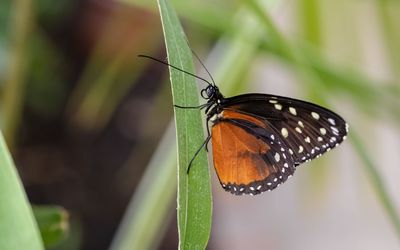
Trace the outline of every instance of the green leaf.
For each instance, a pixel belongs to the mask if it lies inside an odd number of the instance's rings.
[[[13,162],[2,135],[0,132],[0,249],[5,250],[17,250],[24,249],[35,250],[44,249],[39,232],[21,182],[19,178]]]
[[[210,183],[210,177],[205,150],[202,150],[193,163],[189,174],[187,174],[188,164],[204,140],[204,136],[200,111],[196,109],[181,109],[175,108],[175,121],[177,134],[178,152],[178,217],[179,245],[180,249],[205,249],[210,235],[212,206]],[[190,72],[194,72],[191,52],[188,46],[184,32],[175,12],[166,0],[158,0],[169,63],[182,69]],[[170,76],[172,87],[173,100],[174,104],[182,106],[195,106],[199,105],[198,98],[198,90],[195,79],[189,75],[174,69],[170,68]]]
[[[348,136],[358,155],[364,164],[362,165],[364,168],[370,179],[371,184],[373,188],[376,193],[378,198],[386,212],[397,233],[397,236],[400,237],[400,218],[397,210],[392,198],[391,198],[387,189],[382,175],[379,171],[379,167],[373,161],[370,156],[373,155],[365,149],[364,144],[362,140],[355,130]]]
[[[69,217],[67,211],[60,207],[54,206],[34,206],[33,209],[34,215],[38,224],[42,238],[46,248],[57,245],[59,243],[67,237],[69,229],[69,224],[68,219]]]

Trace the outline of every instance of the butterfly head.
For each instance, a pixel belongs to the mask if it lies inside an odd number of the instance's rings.
[[[201,91],[201,95],[204,99],[208,100],[209,103],[220,103],[220,101],[224,98],[222,94],[220,92],[217,86],[211,85],[210,85]]]

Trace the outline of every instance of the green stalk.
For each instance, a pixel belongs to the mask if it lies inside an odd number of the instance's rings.
[[[36,250],[44,249],[38,227],[34,218],[33,213],[25,193],[24,189],[2,135],[0,132],[0,217],[0,249],[9,250],[19,250],[23,249]]]
[[[181,109],[175,108],[175,122],[177,135],[178,155],[178,217],[179,249],[204,249],[208,243],[211,227],[211,217],[212,207],[210,181],[210,177],[207,158],[204,148],[200,151],[200,153],[193,162],[189,173],[187,173],[189,163],[192,159],[197,151],[204,141],[204,137],[200,110],[186,109]],[[184,32],[177,16],[174,10],[169,4],[167,0],[158,0],[168,58],[168,62],[172,65],[189,72],[194,72],[194,68],[192,60],[192,53],[188,46]],[[170,68],[170,76],[172,88],[173,102],[174,104],[186,107],[195,106],[199,105],[197,85],[194,78],[189,75],[172,68]]]
[[[389,65],[395,78],[398,78],[400,75],[399,71],[400,69],[400,53],[398,53],[399,49],[400,49],[399,44],[400,40],[398,28],[398,23],[394,21],[391,17],[390,12],[391,8],[395,8],[399,6],[396,6],[393,1],[382,0],[378,0],[380,1],[375,1],[377,14],[378,14],[381,29],[384,40],[384,44],[387,51],[387,56],[389,60],[390,64]]]
[[[176,145],[174,142],[175,133],[173,124],[171,123],[146,169],[145,173],[140,182],[123,218],[120,226],[110,248],[112,250],[149,249],[154,249],[158,247],[158,243],[162,239],[161,228],[165,227],[168,214],[176,189]]]
[[[400,218],[397,210],[388,193],[384,184],[384,181],[379,172],[377,165],[373,161],[370,156],[371,154],[367,152],[367,151],[363,145],[361,139],[355,131],[350,131],[349,138],[351,142],[358,154],[363,163],[364,169],[368,175],[371,183],[381,204],[385,210],[397,233],[398,238],[400,239]]]
[[[3,93],[4,93],[2,102],[3,122],[2,126],[6,140],[10,148],[14,146],[15,134],[19,126],[22,110],[27,62],[29,61],[29,57],[27,51],[29,36],[32,26],[32,14],[33,4],[32,0],[15,0],[13,2],[11,20],[11,27],[10,54],[8,74],[6,78]]]
[[[304,0],[299,2],[299,4],[301,23],[300,27],[304,29],[305,35],[308,41],[309,41],[314,45],[318,46],[322,43],[322,38],[320,24],[321,20],[320,15],[321,8],[319,6],[321,1],[315,0]]]
[[[173,0],[171,2],[181,17],[186,19],[193,23],[201,24],[203,26],[207,29],[220,32],[226,32],[230,27],[230,21],[232,17],[233,10],[230,10],[227,8],[225,3],[219,4],[215,1],[191,1]],[[139,7],[144,8],[150,11],[155,11],[155,1],[141,0],[119,0],[120,2],[130,4]]]

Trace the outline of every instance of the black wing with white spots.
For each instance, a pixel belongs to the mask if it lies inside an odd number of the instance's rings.
[[[274,129],[275,135],[281,138],[284,143],[283,148],[292,156],[295,166],[321,156],[324,153],[339,145],[346,137],[348,130],[348,125],[340,116],[329,110],[320,106],[307,102],[285,97],[262,94],[247,94],[224,99],[223,107],[227,110],[233,110],[256,117],[264,121]]]

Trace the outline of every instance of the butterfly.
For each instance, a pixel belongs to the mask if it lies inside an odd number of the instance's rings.
[[[213,163],[220,182],[223,188],[230,193],[237,195],[249,194],[254,195],[273,190],[292,176],[299,165],[318,157],[336,147],[345,140],[348,132],[348,125],[342,117],[335,113],[318,105],[304,101],[281,96],[266,94],[245,94],[227,98],[223,96],[211,76],[212,83],[200,77],[154,58],[147,56],[141,56],[155,60],[193,76],[206,82],[209,85],[200,92],[206,103],[197,107],[188,107],[174,106],[180,108],[198,108],[205,109],[208,133],[207,138],[191,160],[188,169],[188,174],[193,161],[202,148],[211,140],[212,144]],[[211,132],[209,129],[210,122]]]

